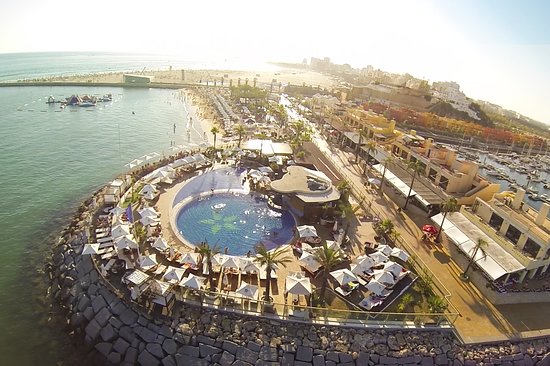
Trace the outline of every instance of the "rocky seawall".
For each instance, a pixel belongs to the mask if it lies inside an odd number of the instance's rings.
[[[461,345],[451,332],[407,330],[379,330],[333,327],[252,317],[187,305],[183,305],[178,317],[152,317],[126,299],[100,275],[90,256],[79,255],[86,240],[86,223],[93,210],[84,204],[72,223],[63,233],[53,251],[51,262],[46,266],[51,279],[50,294],[55,304],[61,308],[67,322],[67,330],[82,344],[79,364],[108,365],[164,365],[191,366],[196,365],[247,366],[251,365],[338,366],[411,365],[432,366],[436,365],[471,366],[478,364],[512,366],[550,366],[550,338],[527,342],[490,345]]]

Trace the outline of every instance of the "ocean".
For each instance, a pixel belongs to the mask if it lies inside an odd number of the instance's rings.
[[[2,177],[0,181],[0,246],[1,250],[0,291],[0,365],[53,365],[75,359],[74,339],[65,334],[62,324],[52,316],[46,296],[46,283],[43,272],[43,265],[56,236],[84,199],[129,168],[124,165],[147,154],[170,154],[174,146],[195,147],[204,139],[198,123],[192,125],[190,143],[187,136],[188,107],[179,99],[178,91],[153,89],[81,87],[0,87],[0,166]],[[84,73],[133,69],[151,61],[151,69],[161,65],[162,59],[142,59],[137,56],[102,54],[97,64],[88,54],[34,54],[0,55],[0,80],[12,80],[70,73]],[[78,94],[91,94],[101,96],[110,93],[114,101],[87,108],[47,105],[45,101],[49,95],[60,98]],[[75,62],[79,58],[88,62]]]

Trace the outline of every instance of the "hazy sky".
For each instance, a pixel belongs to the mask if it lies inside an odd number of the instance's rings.
[[[388,0],[326,1],[322,0],[232,1],[197,0],[153,1],[105,0],[66,2],[39,0],[4,1],[0,5],[0,52],[67,51],[105,51],[178,54],[195,60],[254,59],[301,62],[303,58],[329,56],[335,63],[348,63],[355,67],[370,65],[391,72],[407,73],[433,81],[457,81],[468,96],[493,102],[541,121],[550,123],[550,1],[474,0]]]

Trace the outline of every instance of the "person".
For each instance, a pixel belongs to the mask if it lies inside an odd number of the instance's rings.
[[[252,253],[251,253],[250,249],[247,253],[247,257],[250,258]]]
[[[228,247],[225,247],[224,250],[224,254],[228,254]]]

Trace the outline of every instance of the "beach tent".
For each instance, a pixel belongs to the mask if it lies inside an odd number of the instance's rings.
[[[404,262],[408,261],[409,257],[410,257],[408,253],[405,251],[401,249],[397,248],[393,248],[391,253],[390,256],[397,258],[403,261]]]
[[[118,250],[127,249],[136,249],[138,248],[138,244],[134,240],[132,235],[127,235],[114,239],[114,241],[116,246]]]
[[[260,266],[256,261],[255,263],[254,258],[241,258],[241,270],[242,272],[253,273],[259,273],[261,269],[260,270]]]
[[[357,278],[355,274],[353,273],[348,269],[340,269],[329,273],[335,280],[341,285],[352,282],[357,282]]]
[[[147,216],[155,218],[160,216],[160,214],[152,207],[147,207],[140,210],[138,212],[139,214],[142,218]]]
[[[183,254],[181,259],[178,261],[181,263],[188,264],[192,266],[197,266],[198,264],[198,260],[199,254],[197,253],[191,252],[187,252]]]
[[[392,273],[395,277],[398,277],[401,273],[403,271],[403,267],[395,262],[389,261],[384,264],[384,271]]]
[[[194,274],[189,274],[188,277],[183,278],[179,284],[181,286],[188,287],[194,289],[199,289],[203,286],[206,279],[206,278],[193,275]]]
[[[377,251],[382,253],[386,256],[388,256],[391,254],[392,250],[392,249],[389,245],[383,244],[384,245],[380,245],[377,247]]]
[[[374,271],[374,275],[373,278],[380,283],[387,285],[391,285],[395,284],[395,280],[393,275],[391,272],[387,272],[383,270],[379,270],[381,271]]]
[[[388,257],[382,253],[377,251],[368,255],[374,260],[376,264],[380,264],[385,262],[388,261]]]
[[[170,246],[167,241],[163,238],[162,237],[158,237],[153,244],[152,247],[156,248],[162,251],[167,250],[171,247]]]
[[[119,216],[125,213],[126,211],[127,210],[119,206],[117,206],[110,210],[110,213],[114,215]]]
[[[316,231],[315,227],[314,227],[310,225],[301,225],[303,226],[298,226],[297,228],[299,235],[300,238],[311,237],[317,237],[318,235]]]
[[[129,225],[117,225],[111,228],[111,237],[116,238],[128,235],[132,234],[131,233]]]
[[[100,244],[96,243],[98,244],[88,244],[84,245],[81,255],[93,255],[98,254],[99,246]]]
[[[145,256],[141,256],[139,259],[139,266],[144,269],[149,269],[157,265],[158,265],[157,259],[156,258],[156,254],[150,254],[152,255]]]
[[[155,226],[159,224],[160,223],[160,219],[150,216],[145,216],[140,219],[140,222],[145,226]]]
[[[385,286],[379,282],[374,279],[372,279],[366,286],[367,289],[377,295],[382,295],[385,289]]]
[[[316,260],[315,255],[309,252],[305,251],[304,251],[300,257],[299,260],[300,265],[305,268],[308,272],[313,273],[315,273],[321,267],[320,263]]]
[[[144,185],[140,192],[143,196],[144,195],[151,192],[154,193],[156,193],[158,190],[156,186],[152,184],[147,184],[145,185]]]
[[[179,268],[171,266],[169,266],[165,273],[163,277],[166,281],[174,283],[177,283],[181,281],[185,272],[185,268]]]
[[[241,261],[239,257],[231,256],[225,256],[224,260],[223,261],[220,265],[221,265],[221,267],[227,268],[240,269],[241,265]]]
[[[374,260],[370,257],[366,255],[362,255],[357,257],[351,263],[361,267],[362,269],[363,267],[363,271],[367,270],[371,268],[376,264]]]
[[[285,293],[288,293],[298,295],[309,295],[312,293],[312,289],[310,279],[300,273],[290,274],[290,275],[286,277],[285,284]]]
[[[258,297],[259,291],[258,286],[249,284],[244,281],[243,280],[240,286],[236,291],[236,292],[244,297],[252,299],[257,299]]]

